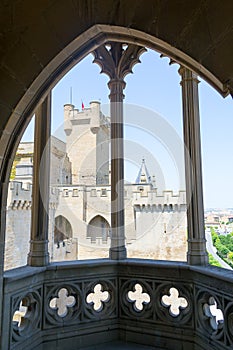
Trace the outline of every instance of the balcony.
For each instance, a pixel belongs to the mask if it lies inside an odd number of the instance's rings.
[[[153,349],[231,349],[233,345],[233,336],[232,323],[233,315],[232,288],[233,278],[231,272],[213,267],[205,267],[191,266],[185,263],[131,259],[115,261],[105,259],[52,264],[45,267],[23,267],[6,272],[4,278],[4,298],[3,349],[80,349],[85,348],[98,350],[97,343],[100,349],[128,349],[135,348],[144,349],[144,346],[149,346]],[[15,322],[20,305],[24,306],[23,311]]]
[[[1,112],[0,131],[0,198],[1,205],[0,234],[1,267],[0,271],[1,325],[1,349],[65,350],[80,349],[118,349],[227,350],[233,348],[233,279],[231,271],[208,266],[205,242],[202,194],[201,163],[197,74],[211,84],[222,96],[233,95],[232,62],[232,2],[210,1],[133,1],[127,7],[123,1],[39,1],[35,2],[10,0],[1,5],[1,91],[0,108]],[[131,259],[126,258],[123,226],[122,203],[118,203],[113,209],[112,222],[117,222],[110,251],[111,259],[80,261],[61,263],[49,263],[48,246],[48,199],[43,206],[42,199],[48,197],[49,162],[45,162],[41,188],[39,188],[39,166],[46,143],[50,136],[50,92],[59,79],[74,65],[91,52],[96,51],[96,61],[103,62],[103,55],[98,53],[98,48],[115,41],[119,44],[139,45],[149,47],[170,58],[170,64],[177,62],[181,65],[180,70],[183,101],[184,139],[186,147],[186,179],[189,208],[187,213],[188,227],[188,246],[187,263]],[[6,227],[6,207],[9,175],[17,145],[34,111],[37,119],[35,137],[37,141],[34,173],[33,202],[25,201],[27,207],[32,207],[32,226],[30,250],[27,266],[3,272],[4,247]],[[109,84],[113,116],[117,120],[121,117],[120,127],[124,126],[120,108],[113,108],[123,103],[124,80],[120,79],[117,86],[114,75]],[[114,192],[117,183],[122,165],[118,163],[111,183]],[[130,51],[128,57],[135,64],[135,51]],[[124,160],[119,146],[116,159]],[[112,125],[117,137],[121,140],[122,134]],[[130,71],[127,63],[121,78]],[[124,189],[122,185],[120,198],[124,198]]]

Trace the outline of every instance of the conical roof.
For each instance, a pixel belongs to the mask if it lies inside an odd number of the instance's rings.
[[[151,183],[151,177],[145,163],[145,159],[143,157],[142,162],[142,163],[138,174],[136,179],[136,183],[139,184],[139,183],[142,184],[146,184]]]

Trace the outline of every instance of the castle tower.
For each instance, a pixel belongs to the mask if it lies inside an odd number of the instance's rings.
[[[30,157],[26,157],[28,158],[22,158],[16,166],[16,170],[15,181],[22,182],[22,185],[23,187],[28,184],[32,184],[33,168],[32,158]]]
[[[100,109],[100,104],[98,101],[94,101],[90,103],[90,108],[85,108],[80,111],[71,104],[64,105],[64,129],[66,134],[67,152],[72,165],[72,183],[75,184],[84,185],[109,184],[109,142],[110,126],[109,119],[103,115]]]

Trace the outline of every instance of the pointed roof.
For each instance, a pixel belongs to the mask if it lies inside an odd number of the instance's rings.
[[[145,163],[145,159],[143,157],[142,162],[142,163],[138,174],[136,179],[136,183],[139,184],[139,183],[142,184],[146,184],[151,183],[151,177]]]

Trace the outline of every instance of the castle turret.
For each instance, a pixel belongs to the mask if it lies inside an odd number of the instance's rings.
[[[64,107],[64,113],[67,153],[72,165],[72,180],[73,184],[78,184],[93,185],[103,183],[107,184],[109,179],[109,139],[110,129],[106,118],[102,113],[100,109],[100,102],[96,101],[92,101],[90,104],[90,108],[84,108],[81,112],[72,105],[67,103]]]
[[[72,130],[72,126],[71,119],[73,116],[74,109],[74,105],[70,104],[65,104],[64,107],[64,130],[67,136],[69,136],[71,134]]]
[[[100,124],[100,102],[96,101],[91,101],[93,102],[90,102],[91,115],[90,128],[93,134],[97,134],[98,130],[99,132]]]

